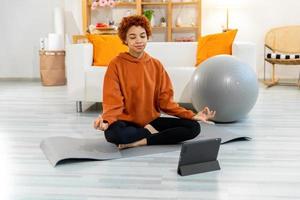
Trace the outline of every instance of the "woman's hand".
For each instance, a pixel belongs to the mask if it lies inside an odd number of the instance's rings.
[[[104,121],[101,115],[100,114],[96,120],[95,118],[94,124],[94,128],[98,130],[104,131],[107,130],[108,126],[108,123],[104,122]]]
[[[209,124],[214,124],[214,122],[208,120],[213,119],[216,113],[216,111],[209,111],[211,110],[207,107],[206,107],[201,111],[199,112],[192,118],[197,121],[201,121]]]

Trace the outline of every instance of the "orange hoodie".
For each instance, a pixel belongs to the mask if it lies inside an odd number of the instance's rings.
[[[160,116],[160,110],[170,115],[184,118],[191,119],[195,114],[191,111],[181,107],[173,101],[173,91],[171,82],[168,75],[160,62],[157,59],[150,57],[145,51],[140,59],[136,58],[127,53],[122,53],[112,60],[109,65],[104,79],[103,100],[103,119],[108,121],[109,125],[118,120],[122,120],[132,122],[143,127],[153,120]]]

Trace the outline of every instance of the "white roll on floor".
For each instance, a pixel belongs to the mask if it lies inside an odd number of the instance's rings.
[[[48,36],[48,50],[51,51],[60,51],[65,49],[64,46],[64,35],[62,34],[53,33],[49,33]]]
[[[60,7],[56,7],[55,9],[54,7],[54,31],[55,33],[64,35],[65,30],[64,29],[64,9]]]

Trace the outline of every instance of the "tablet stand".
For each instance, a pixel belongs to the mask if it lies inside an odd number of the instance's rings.
[[[179,166],[178,169],[178,174],[182,176],[190,175],[198,173],[202,173],[211,171],[220,170],[220,166],[218,160],[214,160],[214,161],[205,162],[192,164],[184,165]]]

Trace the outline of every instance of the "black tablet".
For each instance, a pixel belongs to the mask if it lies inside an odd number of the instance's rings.
[[[198,141],[186,142],[182,144],[179,160],[178,165],[178,174],[182,175],[183,176],[197,173],[201,173],[210,171],[219,170],[220,168],[217,158],[221,142],[221,138],[216,138],[212,139],[207,139]]]

